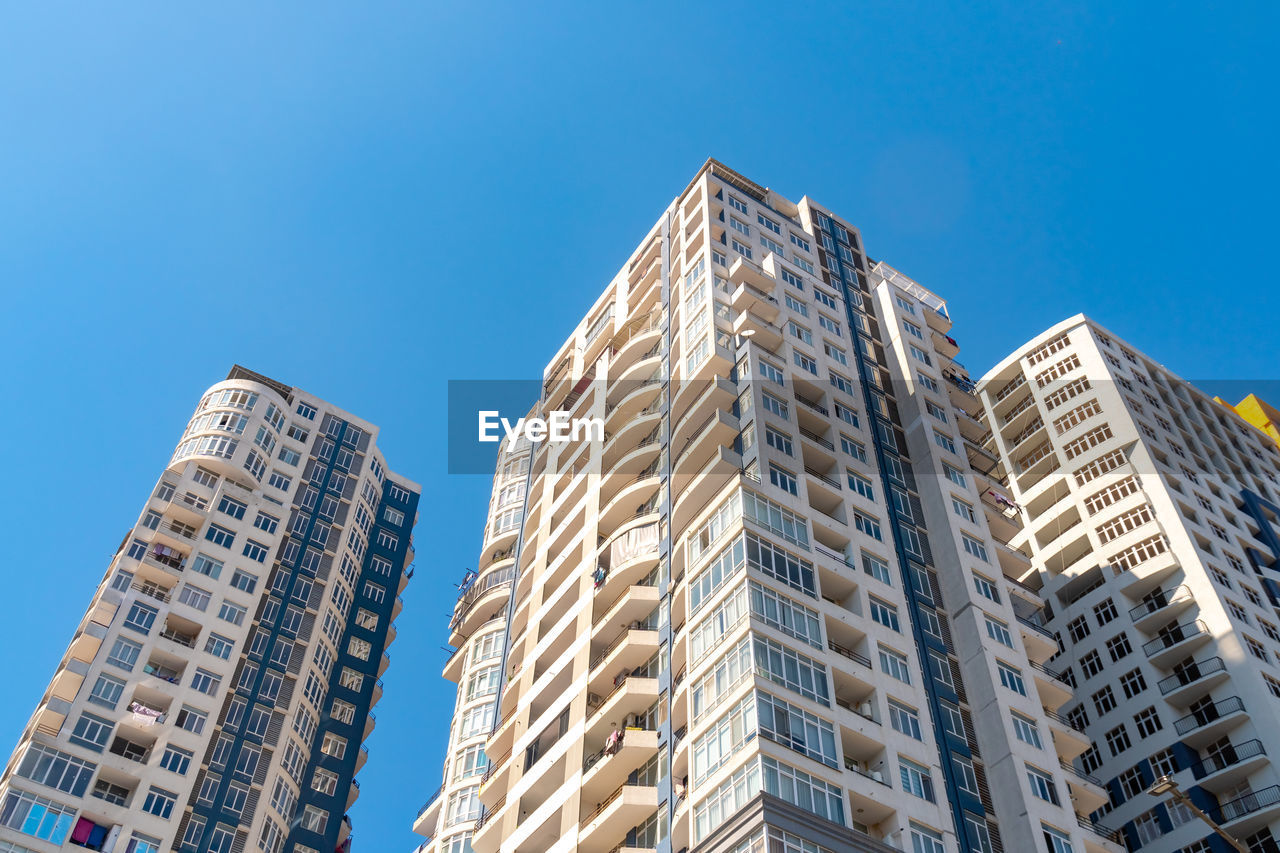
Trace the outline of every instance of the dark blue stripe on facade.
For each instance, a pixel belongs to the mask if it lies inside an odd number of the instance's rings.
[[[928,653],[931,649],[946,663],[950,655],[944,643],[925,630],[923,621],[918,614],[920,607],[936,608],[932,590],[920,582],[921,574],[930,570],[928,563],[910,556],[905,548],[903,527],[911,527],[921,540],[923,554],[928,556],[927,534],[920,519],[913,522],[902,516],[886,484],[892,483],[905,494],[910,494],[906,478],[896,473],[911,464],[899,446],[896,430],[901,427],[879,413],[885,409],[876,404],[877,384],[870,377],[870,371],[879,369],[868,364],[867,345],[856,321],[852,291],[857,290],[860,302],[870,294],[859,278],[851,282],[838,258],[826,267],[840,283],[861,386],[878,470],[885,485],[885,504],[908,605],[908,616],[916,646],[942,770],[946,801],[952,814],[957,838],[961,839],[965,850],[982,850],[979,840],[969,837],[966,812],[981,821],[986,813],[980,798],[960,788],[952,756],[971,759],[973,755],[966,741],[949,733],[943,723],[942,704],[944,700],[958,707],[961,701],[955,689],[935,677]],[[822,215],[818,224],[836,241],[848,245],[859,270],[865,270],[866,263],[855,233],[847,232],[830,217]],[[824,247],[820,249],[825,257],[833,257]],[[883,398],[890,403],[893,397],[886,393]]]

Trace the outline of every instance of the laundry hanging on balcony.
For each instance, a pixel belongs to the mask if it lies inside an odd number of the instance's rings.
[[[655,522],[630,529],[613,540],[610,549],[610,566],[615,567],[626,561],[639,556],[655,552],[658,545],[658,524]]]

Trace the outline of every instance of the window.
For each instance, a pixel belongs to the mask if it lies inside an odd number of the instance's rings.
[[[769,476],[771,484],[793,495],[798,495],[798,484],[794,475],[790,472],[776,465],[770,464],[769,469]]]
[[[887,562],[880,558],[862,551],[861,557],[863,569],[865,573],[888,585],[892,585],[892,581],[889,566]]]
[[[878,655],[881,671],[907,684],[911,683],[910,669],[906,656],[898,652],[882,647],[878,647]]]
[[[117,637],[112,649],[106,658],[106,663],[127,671],[132,671],[137,661],[141,648],[140,644],[122,637]]]
[[[97,766],[54,748],[32,742],[17,769],[17,775],[77,797],[82,797]]]
[[[869,599],[869,606],[873,620],[882,625],[896,632],[901,632],[897,608],[871,595]]]
[[[1140,737],[1147,737],[1161,730],[1163,726],[1158,713],[1154,706],[1145,709],[1137,714],[1135,714],[1133,718]]]
[[[215,633],[211,633],[205,644],[205,651],[217,657],[224,659],[228,659],[235,642],[228,638]]]
[[[997,660],[997,668],[1001,685],[1006,688],[1020,695],[1027,696],[1024,679],[1019,669]]]
[[[245,608],[228,601],[223,601],[219,610],[219,618],[237,626],[241,625],[247,612]]]
[[[1119,681],[1126,698],[1133,698],[1147,688],[1146,682],[1142,672],[1138,669],[1134,669],[1122,675]]]
[[[101,752],[109,739],[114,723],[110,721],[86,712],[80,715],[68,740],[97,752]]]
[[[1118,614],[1114,600],[1108,599],[1094,607],[1095,618],[1099,627],[1103,626],[1116,618]]]
[[[841,433],[840,438],[841,450],[846,454],[864,463],[868,462],[865,445]]]
[[[792,336],[800,340],[811,347],[813,344],[811,331],[793,321],[789,321],[788,326],[789,331]]]
[[[274,488],[284,491],[288,491],[291,487],[292,482],[290,477],[277,470],[272,469],[268,481],[268,485]]]
[[[866,535],[878,541],[883,541],[882,533],[880,523],[873,519],[858,512],[854,512],[854,516],[855,528]]]
[[[260,563],[264,563],[268,552],[268,547],[254,540],[248,539],[243,549],[243,555]]]
[[[961,533],[961,538],[964,549],[967,553],[976,558],[985,562],[989,562],[989,557],[985,546],[982,542],[967,534]]]
[[[149,790],[143,804],[143,811],[166,819],[170,817],[177,798],[175,793],[153,786]]]
[[[1100,717],[1104,715],[1116,707],[1116,701],[1111,685],[1106,685],[1100,690],[1094,693],[1091,697],[1095,705],[1095,709]]]
[[[1013,643],[1012,636],[1006,623],[995,619],[989,616],[985,616],[986,630],[989,637],[994,640],[1009,648],[1014,648]]]
[[[872,482],[868,479],[846,468],[846,473],[849,485],[855,492],[871,501],[875,500],[874,488]]]
[[[269,534],[274,534],[278,527],[279,519],[271,515],[264,512],[258,512],[254,522],[255,527]]]
[[[122,625],[145,635],[149,633],[158,612],[156,608],[151,607],[140,602],[134,601]]]
[[[210,524],[205,536],[205,539],[217,545],[228,548],[233,544],[235,536],[234,532],[214,524]]]
[[[1126,729],[1125,723],[1118,726],[1107,732],[1105,738],[1111,753],[1113,757],[1117,756],[1131,746],[1131,741]]]
[[[891,723],[895,730],[917,740],[923,740],[919,715],[916,710],[890,698],[888,703]]]
[[[998,589],[993,581],[986,577],[975,572],[973,576],[975,588],[980,595],[997,604],[1001,601]]]
[[[755,663],[761,675],[807,698],[825,705],[830,705],[828,679],[825,665],[765,637],[755,636],[753,646]]]
[[[1056,805],[1060,803],[1053,777],[1048,773],[1030,765],[1026,765],[1026,772],[1028,781],[1032,794],[1036,797]]]
[[[793,456],[793,445],[790,437],[778,431],[770,426],[766,425],[765,430],[766,443],[771,447],[789,456]]]
[[[76,812],[75,808],[62,805],[42,797],[11,787],[7,793],[0,809],[0,824],[20,832],[49,842],[60,848],[71,830]]]
[[[1117,662],[1132,652],[1132,647],[1126,633],[1122,633],[1107,641],[1106,646],[1111,658],[1113,662]]]
[[[167,745],[160,762],[162,768],[180,775],[185,775],[189,768],[194,753],[173,745]]]
[[[240,569],[236,569],[230,582],[232,586],[247,593],[252,593],[256,587],[257,577]]]
[[[1068,623],[1067,626],[1068,634],[1073,643],[1077,643],[1089,636],[1091,630],[1085,616],[1080,616]]]
[[[1038,749],[1044,748],[1036,722],[1031,718],[1015,712],[1011,712],[1015,735],[1021,741]]]
[[[175,724],[180,728],[199,734],[203,731],[208,715],[204,712],[187,706],[183,706],[175,718]]]
[[[1041,824],[1042,833],[1046,844],[1047,853],[1075,853],[1070,838],[1067,834],[1060,831],[1045,824]]]
[[[107,708],[115,709],[125,686],[125,682],[108,674],[100,674],[88,698],[89,701]]]
[[[213,673],[200,668],[196,668],[191,681],[191,686],[199,692],[208,695],[216,693],[221,683],[221,678]]]
[[[900,778],[902,789],[906,792],[931,802],[936,801],[931,777],[928,768],[907,759],[899,757],[899,764]]]
[[[951,505],[953,513],[965,521],[976,523],[976,516],[973,505],[952,495],[951,498]]]
[[[180,592],[178,598],[179,602],[202,612],[206,610],[211,598],[211,594],[202,588],[187,584],[183,588]]]
[[[949,481],[963,488],[967,488],[967,480],[965,475],[958,469],[944,462],[942,465],[945,475]]]

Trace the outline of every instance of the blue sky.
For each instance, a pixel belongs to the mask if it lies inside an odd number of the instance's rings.
[[[1275,4],[933,4],[493,4],[378,3],[52,4],[6,4],[0,16],[0,390],[11,425],[0,455],[8,486],[0,494],[0,524],[10,544],[0,635],[12,666],[0,719],[0,749],[17,739],[115,546],[138,512],[202,391],[236,362],[308,390],[380,424],[391,464],[428,487],[416,536],[418,557],[353,819],[361,850],[410,850],[417,840],[408,827],[424,797],[437,786],[453,691],[438,675],[453,585],[476,559],[488,484],[482,477],[446,476],[444,393],[449,378],[534,378],[665,205],[709,155],[795,199],[807,193],[861,226],[868,250],[949,299],[964,360],[976,374],[1050,324],[1083,310],[1188,378],[1210,381],[1276,379],[1272,337],[1280,294],[1270,256],[1277,223]]]

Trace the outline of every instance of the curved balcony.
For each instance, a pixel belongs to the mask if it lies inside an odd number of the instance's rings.
[[[588,710],[585,735],[587,742],[595,742],[604,738],[614,726],[624,727],[628,717],[641,714],[659,698],[659,684],[656,678],[633,676],[625,676],[609,694],[601,697],[594,694],[588,695]]]
[[[740,454],[726,446],[719,446],[714,449],[709,462],[695,474],[683,474],[674,481],[671,532],[673,541],[684,534],[686,526],[727,486],[739,482],[742,470],[742,459]]]
[[[1196,621],[1177,626],[1165,632],[1143,645],[1143,651],[1153,665],[1164,668],[1175,662],[1184,658],[1211,641],[1212,637],[1206,624],[1201,619]]]
[[[659,338],[654,341],[650,348],[642,353],[627,367],[611,375],[606,396],[607,404],[620,400],[637,385],[650,377],[661,368],[663,357],[662,349],[663,341]]]
[[[1216,686],[1226,681],[1230,677],[1221,657],[1213,657],[1206,660],[1194,662],[1189,666],[1158,682],[1159,689],[1169,703],[1178,706],[1186,706],[1206,695]]]
[[[649,660],[659,650],[659,635],[657,631],[638,627],[632,627],[622,631],[615,639],[593,658],[591,665],[591,675],[588,684],[589,692],[600,695],[608,691],[620,679],[626,678],[633,669]]]
[[[601,470],[606,473],[611,470],[619,459],[633,450],[662,424],[661,398],[657,398],[650,406],[639,412],[630,420],[621,423],[617,432],[608,435],[605,442]]]
[[[661,321],[660,313],[633,321],[616,336],[611,343],[612,356],[609,367],[610,376],[619,376],[638,361],[662,340]]]
[[[649,405],[660,405],[661,401],[659,394],[663,385],[663,380],[659,377],[651,377],[628,385],[617,400],[607,405],[605,414],[606,434],[615,435],[629,422],[640,415]]]
[[[487,553],[500,552],[513,547],[519,536],[520,526],[518,521],[502,529],[493,530],[492,523],[486,532],[487,536],[483,546],[482,551]]]
[[[656,500],[660,493],[661,479],[655,470],[646,470],[618,490],[601,511],[598,522],[598,528],[602,534],[609,535],[630,519],[652,513],[656,505]]]
[[[1202,708],[1176,720],[1173,726],[1184,744],[1194,749],[1198,749],[1221,738],[1250,718],[1240,697],[1231,697]]]
[[[656,424],[654,429],[611,461],[606,457],[604,472],[606,484],[635,477],[644,471],[649,470],[662,448],[663,441],[660,426]]]
[[[1189,588],[1183,585],[1170,592],[1160,590],[1129,610],[1129,614],[1134,626],[1145,633],[1149,633],[1158,626],[1167,623],[1195,604],[1195,599]]]
[[[494,617],[493,609],[508,597],[511,585],[515,577],[515,568],[513,564],[501,568],[491,569],[479,577],[465,590],[461,593],[455,606],[454,615],[450,625],[451,637],[468,637],[482,624]],[[450,643],[458,646],[458,641]]]

